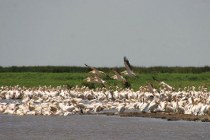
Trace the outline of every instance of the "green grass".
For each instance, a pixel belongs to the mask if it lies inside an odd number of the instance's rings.
[[[77,85],[81,86],[84,85],[91,87],[95,87],[99,85],[90,84],[86,83],[83,79],[87,77],[89,75],[86,73],[80,73],[82,72],[76,73],[77,72],[71,73],[52,73],[30,72],[6,72],[4,73],[0,73],[0,86],[12,86],[17,85],[29,87],[34,87],[47,85],[48,86],[54,86],[67,85],[70,87]],[[196,86],[194,87],[202,86],[206,86],[210,91],[210,72],[206,72],[208,73],[199,73],[195,74],[189,73],[167,73],[145,74],[138,74],[138,78],[134,78],[126,77],[129,82],[131,83],[131,87],[135,90],[138,90],[140,86],[144,86],[148,82],[152,83],[155,87],[158,87],[158,83],[152,79],[152,75],[153,76],[162,81],[163,81],[176,88],[174,89],[183,88],[187,86]],[[114,80],[110,79],[110,78],[106,76],[102,78],[107,81],[107,86],[122,86],[121,82]],[[108,73],[108,75],[112,76],[112,73]]]

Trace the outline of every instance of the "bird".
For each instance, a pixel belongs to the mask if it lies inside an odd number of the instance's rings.
[[[133,77],[137,76],[136,75],[133,71],[128,59],[124,56],[124,64],[127,72],[129,76]]]
[[[147,88],[150,93],[154,93],[154,89],[152,84],[151,83],[147,83]]]
[[[100,76],[102,74],[106,74],[102,71],[100,71],[94,67],[90,66],[86,64],[85,65],[85,66],[93,70],[88,73],[90,73]]]
[[[127,70],[123,71],[122,70],[121,74],[125,75],[129,75],[128,74]]]
[[[174,91],[174,88],[171,86],[162,81],[161,83],[160,81],[160,85],[161,85],[168,91]]]
[[[117,70],[113,69],[113,72],[116,74],[110,78],[112,78],[119,81],[122,81],[124,88],[130,88],[131,86],[129,82],[120,74]]]
[[[103,85],[107,82],[103,80],[98,76],[96,74],[95,79],[95,80],[98,84],[99,83]]]
[[[106,75],[103,71],[100,71],[94,67],[90,66],[86,64],[85,65],[85,66],[93,70],[89,72],[89,73],[93,74],[89,76],[91,77],[88,77],[85,79],[84,80],[91,83],[97,83],[102,84],[105,88],[105,85],[106,81],[105,81],[100,78],[101,74],[105,74]]]
[[[157,81],[159,84],[165,88],[165,90],[170,91],[174,91],[174,88],[163,81],[158,80],[158,79],[153,76],[152,75],[153,80]]]
[[[113,72],[116,74],[110,78],[112,78],[116,80],[122,81],[124,83],[127,81],[117,70],[113,69]]]
[[[175,107],[176,112],[180,114],[184,114],[185,110],[184,107],[183,107],[178,104],[178,100],[176,100],[176,109]]]
[[[90,83],[92,83],[94,82],[94,77],[90,76],[86,78],[83,80]]]
[[[86,82],[93,83],[98,83],[103,85],[104,87],[104,84],[107,82],[103,80],[97,75],[94,76],[91,76],[84,79]]]
[[[117,107],[118,113],[123,113],[125,110],[125,104],[122,104]]]

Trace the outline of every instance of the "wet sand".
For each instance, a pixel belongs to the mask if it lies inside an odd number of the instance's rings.
[[[134,112],[125,112],[121,114],[118,114],[122,117],[141,117],[154,118],[158,118],[165,119],[169,121],[176,121],[180,120],[191,121],[195,121],[210,122],[210,116],[208,115],[196,116],[198,115],[186,114],[170,113],[159,112],[151,113]]]
[[[186,140],[184,139],[193,140],[209,140],[210,136],[209,130],[210,130],[210,122],[192,121],[168,121],[165,119],[145,118],[141,117],[121,117],[118,115],[113,115],[109,116],[105,115],[74,115],[63,117],[65,116],[24,116],[8,115],[0,114],[0,139],[10,140],[19,139],[35,139],[68,140],[119,140],[117,139],[125,140],[129,139],[134,140],[144,139],[145,140],[160,140],[158,139],[166,140],[170,139],[171,140]],[[123,114],[120,115],[123,116]]]

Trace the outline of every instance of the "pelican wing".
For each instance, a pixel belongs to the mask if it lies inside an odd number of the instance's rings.
[[[125,57],[124,56],[124,61],[125,67],[131,70],[132,70],[132,68],[129,62],[129,60]]]
[[[84,65],[88,67],[89,68],[93,70],[89,72],[95,74],[99,76],[100,74],[104,74],[104,72],[100,71],[94,67],[90,66],[86,64]]]
[[[119,71],[113,69],[114,72],[116,76],[117,80],[121,81],[126,82],[126,79],[121,75]]]
[[[133,71],[131,66],[127,58],[125,57],[124,56],[124,61],[125,67],[127,71],[129,76],[136,76],[136,75]]]

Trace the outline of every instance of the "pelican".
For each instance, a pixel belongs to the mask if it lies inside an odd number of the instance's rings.
[[[115,75],[110,78],[112,78],[123,82],[124,88],[130,88],[131,86],[129,82],[117,71],[115,70],[113,70],[115,74]]]
[[[122,70],[121,74],[125,75],[129,75],[128,74],[127,70],[123,71]]]
[[[185,111],[184,107],[183,107],[178,104],[178,100],[176,100],[176,109],[175,107],[176,112],[178,112],[180,114],[184,114]]]
[[[124,83],[128,81],[118,72],[118,71],[113,69],[113,71],[115,74],[116,75],[112,76],[113,79],[121,81]]]
[[[125,110],[125,104],[122,104],[118,106],[117,109],[119,113],[123,113]]]
[[[91,76],[86,78],[83,80],[90,83],[92,83],[94,82],[94,77]]]
[[[96,82],[104,85],[104,84],[107,82],[103,80],[98,76],[96,74],[95,79]]]
[[[160,81],[160,85],[161,85],[166,88],[167,91],[173,91],[175,89],[173,87],[169,85],[162,81],[161,83]]]
[[[124,64],[127,72],[129,76],[134,77],[132,76],[136,76],[136,75],[133,71],[128,59],[125,57],[124,58]]]
[[[151,83],[147,83],[147,87],[150,93],[154,93],[154,89]]]
[[[90,89],[84,86],[82,87],[75,86],[74,88],[69,89],[65,87],[58,86],[57,88],[49,86],[40,87],[36,88],[20,88],[21,95],[20,102],[16,102],[16,95],[19,96],[17,89],[12,87],[9,88],[5,87],[0,87],[0,98],[4,99],[0,102],[0,113],[23,115],[62,115],[64,116],[72,114],[77,114],[98,112],[104,109],[104,110],[117,109],[116,114],[122,113],[126,110],[133,111],[133,109],[137,109],[142,112],[155,112],[159,111],[167,113],[187,114],[196,115],[210,115],[210,93],[202,90],[198,91],[194,90],[194,88],[187,88],[188,92],[182,91],[177,92],[171,91],[161,91],[160,96],[155,90],[151,83],[147,83],[147,85],[143,87],[140,87],[140,91],[136,91],[136,92],[131,89],[124,89],[117,87],[115,91],[112,89],[102,88]],[[100,78],[96,74],[89,77],[93,82],[102,83],[106,83]],[[3,100],[7,98],[13,101],[8,103]],[[115,70],[116,78],[119,72]]]
[[[99,76],[102,74],[106,74],[102,71],[100,71],[94,67],[88,66],[90,65],[85,64],[85,66],[93,70],[92,71],[88,72]]]
[[[153,80],[157,81],[157,83],[158,81],[160,85],[164,87],[167,91],[174,91],[174,88],[171,86],[167,84],[163,81],[161,81],[157,80],[154,76],[152,76]]]
[[[104,84],[107,82],[103,80],[97,75],[93,76],[92,76],[85,78],[87,79],[83,79],[87,82],[94,83],[98,83],[104,85],[102,86],[106,86]]]

